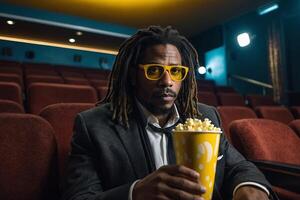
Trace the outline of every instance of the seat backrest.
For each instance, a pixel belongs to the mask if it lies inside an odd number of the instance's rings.
[[[215,90],[214,86],[206,85],[202,86],[204,85],[199,85],[201,86],[197,86],[198,91],[201,92],[215,92]]]
[[[298,120],[293,120],[293,121],[289,123],[289,125],[296,133],[300,138],[300,119],[296,119]]]
[[[247,99],[249,105],[253,108],[257,107],[258,106],[271,106],[276,105],[276,104],[273,99],[272,96],[255,95],[246,95],[246,99]]]
[[[216,86],[216,88],[215,88],[217,93],[237,93],[235,89],[233,87],[229,86]]]
[[[28,88],[28,97],[29,109],[30,113],[37,114],[45,107],[48,105],[59,103],[97,103],[97,96],[96,92],[94,88],[90,86],[74,85],[61,84],[41,83],[32,83]]]
[[[18,74],[2,73],[0,71],[0,82],[13,82],[18,84],[22,87],[20,88],[23,88],[23,81],[22,76],[18,75]]]
[[[290,109],[293,114],[295,118],[296,119],[300,119],[300,106],[293,106],[295,107],[291,107]]]
[[[4,100],[0,99],[0,113],[24,113],[24,108],[20,105],[17,103],[13,101],[8,100]]]
[[[255,111],[256,111],[258,117],[262,118],[269,119],[281,122],[287,124],[291,122],[294,118],[290,111],[285,107],[281,106],[258,106],[260,107],[256,107]]]
[[[40,117],[29,114],[0,113],[0,180],[0,199],[19,200],[43,200],[58,199],[58,184],[57,180],[58,175],[57,170],[56,144],[53,129],[49,123]]]
[[[265,119],[241,119],[233,122],[230,126],[230,135],[232,143],[245,157],[251,160],[260,160],[273,161],[283,163],[291,164],[300,165],[300,158],[299,154],[300,150],[300,141],[298,136],[294,132],[291,128],[284,124],[276,121]]]
[[[60,104],[55,104],[47,106],[41,111],[40,116],[47,120],[52,126],[54,128],[56,141],[57,141],[58,155],[59,168],[60,176],[61,178],[63,176],[68,155],[70,151],[70,146],[72,135],[72,131],[75,117],[78,113],[91,108],[95,106],[95,104],[81,103],[58,103]],[[62,122],[63,119],[63,124]]]
[[[104,86],[100,87],[97,87],[98,97],[99,101],[103,100],[105,97],[108,91],[108,87]]]
[[[246,106],[245,103],[245,101],[242,95],[235,93],[219,93],[217,94],[220,105],[227,106]]]
[[[27,87],[31,85],[33,83],[39,82],[48,83],[64,83],[64,79],[63,81],[62,77],[58,76],[50,76],[34,75],[30,75],[26,77],[26,83]]]
[[[232,122],[235,120],[253,118],[257,118],[257,117],[254,111],[247,107],[239,106],[218,106],[217,109],[220,115],[222,123],[223,130],[224,130],[226,135],[230,142],[230,140],[229,127],[231,122]]]
[[[216,106],[214,107],[218,106],[218,102],[217,98],[215,94],[211,92],[198,92],[198,101],[205,104],[213,106]]]
[[[21,105],[23,105],[22,95],[22,91],[20,85],[12,82],[0,82],[0,99],[6,100],[10,100],[20,104]]]

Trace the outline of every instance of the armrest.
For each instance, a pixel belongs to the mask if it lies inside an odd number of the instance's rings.
[[[300,193],[300,166],[298,165],[293,165],[282,163],[281,163],[270,161],[269,161],[256,160],[252,161],[264,174],[269,181],[273,186],[277,186],[297,193]]]

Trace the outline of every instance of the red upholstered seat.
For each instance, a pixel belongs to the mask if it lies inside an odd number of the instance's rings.
[[[0,113],[0,180],[0,200],[49,200],[58,199],[57,166],[56,142],[55,141],[53,128],[51,126],[47,121],[38,116],[27,114]]]
[[[25,76],[27,76],[25,77],[34,75],[43,76],[59,76],[58,72],[51,68],[47,69],[46,67],[46,69],[40,68],[25,68],[24,70],[25,72]]]
[[[1,100],[0,98],[0,113],[24,113],[24,110],[22,106],[17,103],[13,101],[7,100]]]
[[[226,135],[230,142],[231,140],[229,132],[229,124],[235,120],[253,118],[257,118],[257,117],[254,111],[249,108],[245,107],[237,106],[218,106],[217,109],[220,115],[222,123],[223,130],[224,130]]]
[[[108,87],[104,87],[106,86],[102,87],[97,87],[98,97],[99,101],[103,100],[105,97],[107,93],[108,89]]]
[[[294,118],[290,111],[285,107],[281,106],[259,106],[261,107],[256,107],[255,111],[256,111],[258,117],[262,118],[269,119],[281,122],[287,124],[291,122]]]
[[[300,119],[300,106],[293,106],[295,107],[291,107],[290,109],[295,118],[296,119]]]
[[[63,67],[63,69],[59,69],[59,71],[63,78],[79,78],[84,79],[86,78],[83,72],[79,71],[79,69],[75,68],[64,69]]]
[[[211,92],[198,92],[198,101],[205,104],[213,106],[218,106],[218,103],[217,98],[215,94]]]
[[[217,93],[237,93],[235,89],[233,87],[229,86],[218,86],[215,88]]]
[[[77,78],[73,77],[75,78],[71,77],[65,77],[64,80],[66,84],[81,85],[90,85],[90,82],[85,78],[75,77]]]
[[[58,103],[60,104],[55,104],[47,106],[41,111],[40,116],[47,120],[52,126],[54,128],[58,151],[58,156],[60,176],[62,177],[64,173],[65,166],[70,149],[70,145],[72,136],[72,131],[75,117],[78,113],[93,107],[95,106],[95,104],[79,103]]]
[[[201,92],[214,92],[215,90],[214,86],[205,85],[201,86],[203,85],[198,85],[200,86],[197,86],[198,91]]]
[[[296,192],[289,191],[279,187],[273,187],[273,190],[277,193],[279,198],[281,199],[279,200],[299,200],[300,198],[300,194],[294,193]]]
[[[23,88],[23,81],[22,76],[21,76],[17,74],[5,73],[1,73],[0,71],[0,82],[13,82],[18,84],[22,87],[20,88]]]
[[[109,78],[111,71],[107,70],[101,70],[87,69],[85,72],[85,76],[90,80],[109,80]]]
[[[0,73],[11,74],[15,74],[20,76],[21,77],[23,76],[23,72],[21,67],[20,66],[20,65],[13,66],[15,65],[10,66],[5,64],[6,65],[1,65],[0,68]]]
[[[296,119],[298,120],[294,120],[289,123],[289,126],[296,132],[299,137],[300,137],[300,119]]]
[[[254,108],[258,106],[271,106],[276,105],[276,104],[273,99],[272,96],[255,95],[247,95],[246,98],[248,100],[248,104],[253,108]]]
[[[58,76],[48,76],[34,75],[30,75],[26,77],[26,81],[27,87],[31,85],[33,83],[41,82],[44,83],[64,83],[64,79],[63,81],[62,77]]]
[[[217,94],[220,105],[227,106],[245,106],[245,101],[242,95],[235,93],[219,93]]]
[[[0,99],[6,100],[10,100],[16,102],[21,105],[23,105],[22,95],[22,91],[20,85],[12,82],[0,82]]]
[[[101,87],[108,87],[109,82],[107,81],[109,80],[102,80],[98,79],[100,80],[91,79],[90,82],[91,85],[96,88]]]
[[[32,83],[28,88],[28,97],[29,109],[30,113],[38,114],[42,109],[48,105],[59,103],[97,103],[97,96],[96,92],[94,88],[90,86],[74,85],[61,84],[41,83]]]
[[[197,80],[197,86],[206,86],[215,87],[215,82],[212,80],[206,80],[201,79]]]
[[[289,164],[300,165],[300,158],[299,154],[300,150],[300,141],[298,136],[294,132],[291,128],[284,124],[276,121],[265,119],[240,119],[242,120],[237,120],[231,123],[230,128],[230,135],[233,145],[247,158],[253,160],[265,160],[272,161]]]

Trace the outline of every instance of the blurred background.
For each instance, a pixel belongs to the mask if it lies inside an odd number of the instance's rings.
[[[0,5],[0,60],[22,63],[34,63],[81,68],[89,68],[105,70],[111,69],[120,44],[139,29],[150,25],[173,26],[189,39],[199,53],[200,69],[196,69],[196,75],[198,80],[213,80],[216,85],[232,87],[241,94],[271,94],[275,101],[282,104],[291,104],[291,96],[299,96],[300,88],[300,70],[298,58],[300,47],[299,37],[300,33],[300,1],[296,0],[228,0],[224,1],[214,0],[125,0],[121,1],[113,0],[53,0],[49,1],[27,0],[1,0]]]

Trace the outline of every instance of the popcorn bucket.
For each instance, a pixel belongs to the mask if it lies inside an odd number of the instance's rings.
[[[200,183],[206,188],[206,192],[201,196],[206,200],[211,200],[213,192],[216,168],[217,156],[218,156],[219,146],[221,131],[193,131],[183,130],[181,131],[173,131],[173,140],[176,159],[177,164],[186,166],[196,171],[200,174]]]

